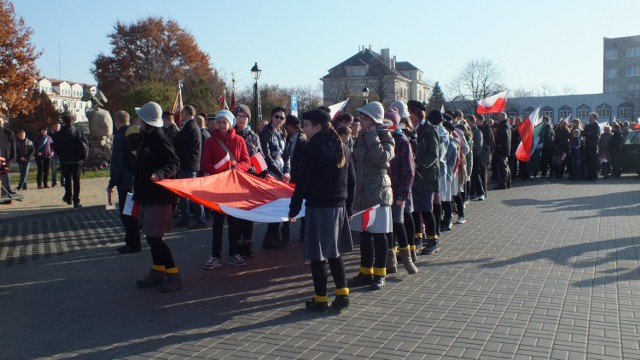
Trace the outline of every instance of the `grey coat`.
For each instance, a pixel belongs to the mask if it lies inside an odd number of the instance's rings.
[[[395,143],[391,134],[386,128],[379,127],[378,129],[365,130],[358,135],[354,149],[354,165],[356,173],[356,188],[353,207],[356,212],[376,205],[387,206],[392,205],[393,197],[390,178],[388,174],[388,170],[390,166],[390,161],[394,156],[394,147]]]

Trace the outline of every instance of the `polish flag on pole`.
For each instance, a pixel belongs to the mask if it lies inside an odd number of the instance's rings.
[[[266,170],[267,170],[267,165],[265,160],[262,154],[258,152],[259,153],[253,154],[255,155],[250,158],[250,161],[252,165],[255,169],[257,174],[259,174]]]
[[[506,108],[506,104],[507,98],[506,99],[507,91],[503,91],[494,95],[478,101],[476,113],[481,114],[487,114],[491,113],[504,112]]]
[[[139,206],[138,202],[133,200],[133,193],[128,192],[126,197],[125,204],[123,210],[123,214],[137,218],[139,214]]]
[[[535,149],[534,144],[534,130],[535,126],[539,124],[541,120],[540,117],[540,106],[537,108],[518,125],[518,131],[521,137],[521,142],[518,146],[516,153],[516,157],[519,161],[528,162],[530,159],[532,153]]]
[[[230,108],[233,112],[235,110],[236,106],[235,91],[235,87],[233,87],[232,90],[231,98],[230,102],[231,102]]]
[[[224,158],[214,165],[214,169],[222,171],[232,165],[232,162],[229,153],[225,153],[227,154],[224,157]]]
[[[224,90],[223,93],[223,95],[219,97],[218,101],[220,110],[225,109],[225,110],[229,110],[228,103],[227,105],[226,98],[226,90]]]
[[[349,100],[348,97],[347,99],[341,102],[332,105],[328,107],[330,111],[331,119],[333,120],[338,116],[339,116]]]
[[[374,224],[376,217],[376,212],[375,210],[381,206],[378,204],[376,205],[356,213],[352,215],[352,219],[359,215],[362,215],[361,231],[364,231],[372,225]]]

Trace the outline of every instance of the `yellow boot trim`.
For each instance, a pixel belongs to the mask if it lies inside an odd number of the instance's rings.
[[[314,299],[316,303],[328,303],[328,296],[326,296],[314,295]]]
[[[161,265],[152,265],[152,270],[164,272],[165,270],[165,266]]]
[[[336,288],[335,290],[335,294],[338,296],[345,296],[350,294],[349,288],[344,287],[346,288]]]
[[[371,268],[360,267],[359,270],[360,273],[364,275],[374,275],[374,270],[375,269]]]
[[[406,246],[408,247],[400,248],[399,251],[406,250],[410,250],[410,246]]]
[[[393,250],[394,250],[395,253],[398,253],[399,247],[397,246],[395,246]]]
[[[379,276],[386,276],[386,267],[384,268],[374,268],[373,270],[373,274]]]
[[[428,241],[430,239],[438,239],[438,235],[434,235],[432,236],[427,236]]]
[[[417,246],[415,245],[411,245],[410,248],[410,250],[415,252],[417,250]]]
[[[421,238],[423,237],[423,234],[421,233],[416,233],[415,232],[414,237]]]
[[[169,268],[164,271],[167,273],[175,274],[180,272],[179,271],[178,267],[172,267],[174,268]]]

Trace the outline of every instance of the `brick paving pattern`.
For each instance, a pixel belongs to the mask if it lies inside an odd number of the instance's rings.
[[[227,265],[211,271],[200,270],[210,251],[211,230],[173,232],[166,237],[183,275],[184,290],[164,295],[153,289],[136,290],[134,282],[150,268],[150,252],[121,256],[114,253],[122,234],[116,214],[101,207],[0,220],[0,303],[3,309],[0,330],[0,359],[66,358],[93,359],[449,359],[640,359],[640,267],[639,262],[640,180],[631,174],[620,179],[580,182],[533,180],[506,191],[490,191],[487,201],[473,203],[466,210],[467,222],[444,234],[440,252],[418,258],[419,273],[409,277],[403,270],[389,277],[387,286],[379,292],[351,288],[352,307],[342,313],[319,315],[306,311],[303,304],[313,293],[308,265],[301,261],[301,245],[295,240],[284,250],[262,250],[247,266],[238,268]],[[356,253],[346,257],[349,276],[355,275],[359,259]],[[266,227],[256,226],[255,239],[261,239]]]

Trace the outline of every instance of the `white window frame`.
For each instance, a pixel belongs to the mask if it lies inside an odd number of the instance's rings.
[[[636,65],[632,66],[630,66],[626,68],[626,75],[627,77],[631,77],[640,76],[640,66]]]
[[[613,68],[606,68],[605,71],[605,79],[610,79],[617,78],[617,68],[615,67],[611,67]]]
[[[627,48],[626,51],[626,57],[640,57],[640,47],[633,47],[631,48]]]
[[[617,49],[610,49],[605,51],[605,59],[608,60],[617,60]]]

